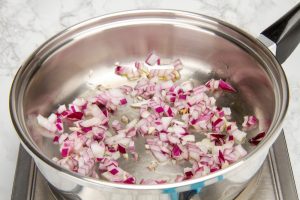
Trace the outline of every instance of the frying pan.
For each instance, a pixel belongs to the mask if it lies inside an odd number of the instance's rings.
[[[198,14],[173,10],[139,10],[122,12],[103,16],[91,19],[78,24],[63,31],[50,39],[42,45],[23,63],[15,77],[10,94],[10,111],[12,120],[22,144],[32,157],[40,171],[45,177],[53,190],[57,191],[64,199],[187,199],[191,198],[210,199],[232,199],[244,189],[247,183],[256,173],[265,159],[269,149],[280,133],[283,120],[287,112],[289,97],[288,83],[281,65],[297,45],[300,38],[299,12],[300,4],[297,4],[292,10],[263,32],[257,39],[236,27],[220,20]],[[157,185],[133,185],[113,183],[83,176],[60,167],[50,159],[58,153],[57,147],[52,144],[52,140],[41,133],[36,124],[36,116],[40,113],[45,116],[49,115],[59,104],[67,103],[76,97],[84,95],[90,88],[90,84],[102,84],[113,87],[125,84],[127,81],[113,74],[113,66],[116,61],[126,64],[134,60],[143,60],[147,53],[153,50],[162,57],[171,58],[180,58],[185,66],[182,72],[182,80],[193,79],[202,84],[211,78],[218,78],[227,79],[239,92],[222,95],[216,103],[221,106],[230,105],[233,113],[233,119],[239,120],[245,115],[254,114],[259,120],[259,130],[266,130],[266,136],[258,146],[252,146],[246,143],[245,147],[249,153],[242,159],[226,168],[199,178],[180,182]],[[137,163],[121,161],[121,167],[137,177],[151,178],[170,177],[182,170],[184,166],[168,164],[158,168],[156,173],[148,173],[145,167],[151,157],[144,149],[142,139],[137,139],[137,149],[141,158]],[[251,131],[246,137],[252,138],[256,133]],[[273,53],[268,47],[277,47],[272,49]]]

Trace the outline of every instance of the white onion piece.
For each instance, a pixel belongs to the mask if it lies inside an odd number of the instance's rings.
[[[146,100],[141,102],[136,103],[132,103],[131,106],[131,107],[135,108],[139,108],[143,106],[143,105],[147,105],[149,101],[150,100]]]
[[[158,56],[153,52],[151,52],[147,57],[145,61],[147,64],[153,66],[155,64],[160,64],[160,60],[159,56]]]
[[[186,142],[195,142],[195,136],[193,135],[186,135],[184,136],[183,136],[180,138]]]
[[[105,150],[105,148],[104,143],[93,142],[92,144],[91,142],[91,149],[94,155],[94,157],[99,158],[103,158]]]
[[[52,123],[46,118],[41,115],[38,115],[37,118],[38,124],[44,128],[51,132],[56,132],[57,129],[54,123]]]
[[[81,122],[80,125],[84,127],[88,127],[100,125],[102,121],[100,121],[102,120],[96,117],[94,117],[92,118]]]
[[[51,123],[55,123],[57,120],[57,115],[53,113],[48,117],[48,121]]]
[[[66,107],[65,105],[60,105],[57,110],[58,113],[60,114],[68,109]]]
[[[85,105],[87,101],[83,98],[76,98],[73,102],[74,105],[81,106]]]
[[[167,130],[167,129],[169,126],[173,118],[171,117],[162,117],[161,119],[163,130]]]
[[[247,134],[244,132],[237,129],[238,130],[233,131],[232,134],[235,140],[238,144],[242,143],[245,139]]]
[[[106,117],[101,110],[97,105],[93,104],[94,105],[90,105],[89,104],[88,109],[93,117],[98,118],[101,120],[103,120],[105,117],[106,119]]]
[[[247,155],[247,151],[241,146],[243,145],[236,145],[234,148],[235,151],[239,153],[240,157],[243,157]]]

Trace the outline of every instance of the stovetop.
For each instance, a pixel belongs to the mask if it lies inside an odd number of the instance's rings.
[[[262,167],[252,179],[247,186],[234,200],[298,200],[298,197],[287,149],[285,138],[283,133],[282,133],[272,147]],[[33,161],[26,151],[20,146],[19,154],[15,176],[13,190],[11,200],[58,200],[63,199],[47,182],[35,165]],[[199,198],[195,195],[191,200],[199,200]]]

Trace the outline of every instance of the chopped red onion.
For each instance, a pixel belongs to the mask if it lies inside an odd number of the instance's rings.
[[[73,112],[69,114],[68,113],[67,118],[70,120],[76,121],[77,120],[81,120],[84,114],[81,112]]]
[[[67,110],[66,106],[64,105],[60,105],[57,110],[58,113],[60,114]]]
[[[61,156],[63,157],[67,157],[68,156],[70,152],[70,148],[66,147],[67,148],[63,148],[61,151]]]
[[[155,159],[147,168],[153,172],[161,163],[169,161],[176,163],[183,160],[191,164],[192,168],[184,168],[182,174],[172,178],[176,182],[201,177],[226,167],[247,155],[247,151],[243,148],[242,144],[245,140],[247,133],[243,132],[257,127],[258,121],[255,116],[245,116],[242,126],[244,131],[240,130],[235,121],[231,121],[231,109],[227,107],[218,107],[216,100],[217,93],[212,93],[217,90],[227,92],[238,92],[228,83],[221,79],[217,80],[211,79],[203,85],[194,86],[195,82],[191,79],[180,84],[173,82],[180,78],[179,71],[183,69],[183,65],[180,59],[172,60],[163,59],[151,52],[147,57],[145,62],[136,61],[132,66],[115,65],[115,73],[125,77],[130,80],[138,80],[134,86],[124,85],[117,88],[99,88],[94,96],[77,98],[67,107],[61,104],[55,113],[51,114],[48,118],[38,115],[37,120],[39,125],[54,134],[53,142],[59,146],[61,158],[53,158],[54,162],[67,169],[83,175],[99,179],[99,175],[107,180],[118,183],[135,184],[137,179],[119,167],[118,161],[121,157],[138,161],[139,155],[135,148],[135,140],[137,136],[146,138],[145,149],[150,151]],[[160,179],[140,179],[139,184],[162,184],[170,181]],[[264,138],[266,132],[261,132],[249,140],[249,143],[256,145]],[[125,108],[125,114],[135,112],[135,118],[130,115],[130,119],[124,115],[124,107],[130,101],[130,108]],[[197,134],[201,134],[202,140],[197,142]],[[199,133],[193,134],[193,129]],[[99,163],[98,171],[96,167]]]
[[[101,119],[95,117],[90,119],[89,119],[81,122],[80,125],[86,128],[87,127],[97,126],[98,125],[103,124],[101,120]]]
[[[46,118],[41,115],[38,115],[37,120],[38,124],[44,128],[51,132],[56,132],[57,129],[55,124],[50,122],[49,119]]]
[[[145,61],[145,63],[146,63],[151,66],[153,66],[155,64],[160,64],[160,58],[153,52],[151,52],[147,57]]]
[[[57,121],[57,115],[53,113],[48,117],[48,121],[53,124],[54,123]]]
[[[242,123],[242,127],[247,130],[251,130],[251,129],[255,128],[258,122],[258,119],[254,116],[244,116],[244,122]]]
[[[182,70],[183,69],[183,65],[180,59],[176,59],[173,63],[174,69],[178,71]]]
[[[243,145],[238,144],[240,145],[236,145],[234,148],[234,151],[238,152],[241,158],[242,157],[243,157],[247,155],[247,151],[241,146]]]
[[[120,100],[120,104],[123,105],[127,104],[127,102],[126,98],[124,98]]]
[[[76,98],[73,102],[74,105],[79,106],[80,106],[80,107],[85,105],[87,102],[84,98]]]
[[[118,75],[124,75],[125,73],[125,68],[121,66],[117,65],[116,65],[115,69],[115,73]]]
[[[122,129],[122,125],[118,120],[114,120],[112,123],[112,128],[117,131],[118,131]]]
[[[233,136],[236,142],[240,144],[241,143],[245,140],[247,134],[244,132],[237,129],[232,132],[232,136]]]
[[[103,142],[97,143],[99,142],[92,142],[90,146],[93,153],[94,157],[99,158],[103,158],[105,150],[105,146]]]
[[[178,145],[175,144],[173,147],[172,152],[172,156],[175,157],[179,157],[181,155],[182,151],[178,146]]]
[[[250,143],[254,145],[258,145],[265,136],[267,134],[265,132],[261,132],[259,133],[255,136],[253,138],[249,139],[249,143]]]
[[[221,79],[220,78],[219,87],[220,88],[227,91],[232,92],[236,92],[236,91],[230,84],[226,82]]]
[[[223,79],[217,80],[212,79],[210,80],[204,85],[208,88],[213,91],[219,89],[230,92],[236,92],[236,89],[232,87],[229,83],[222,80]]]
[[[118,144],[118,150],[121,154],[125,154],[126,153],[126,149],[122,144]]]
[[[155,107],[155,111],[158,113],[160,113],[164,112],[164,110],[161,106],[156,108]]]
[[[55,137],[54,135],[53,141],[54,143],[58,143],[59,138],[60,137],[56,135]]]

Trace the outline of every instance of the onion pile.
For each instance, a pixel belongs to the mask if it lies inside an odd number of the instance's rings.
[[[225,81],[212,79],[202,85],[195,86],[193,81],[178,82],[183,65],[179,58],[173,61],[162,59],[152,51],[143,62],[135,62],[134,67],[125,67],[118,64],[115,68],[115,74],[137,81],[134,87],[124,85],[118,88],[103,89],[97,90],[95,95],[84,98],[77,98],[67,106],[62,104],[48,118],[38,115],[37,120],[38,124],[55,135],[53,142],[59,145],[60,158],[52,158],[58,165],[77,173],[99,179],[101,177],[113,182],[129,184],[161,184],[169,182],[176,182],[203,176],[226,167],[230,164],[245,156],[247,152],[242,145],[245,141],[247,135],[246,131],[257,127],[258,119],[254,116],[245,116],[242,126],[243,130],[239,129],[236,122],[231,121],[231,109],[227,107],[218,107],[212,94],[217,91],[232,92],[237,92],[235,88]],[[135,149],[135,136],[145,136],[145,148],[151,152],[156,160],[149,162],[148,170],[154,173],[157,166],[168,162],[178,163],[183,162],[189,162],[191,166],[186,168],[172,180],[137,179],[119,166],[118,160],[122,157],[126,159],[139,160],[139,156]],[[117,119],[119,107],[126,106],[131,102],[130,106],[139,116],[134,119],[130,119],[125,115]],[[263,132],[248,141],[256,146],[266,134]],[[202,139],[197,141],[195,135]]]

